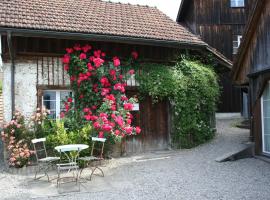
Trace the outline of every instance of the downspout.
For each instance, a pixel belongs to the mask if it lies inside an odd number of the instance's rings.
[[[0,71],[2,72],[3,71],[3,67],[2,54],[2,37],[0,33]]]
[[[11,31],[8,31],[7,34],[7,40],[9,51],[9,53],[11,61],[11,106],[12,118],[15,111],[15,65],[14,56],[14,52],[12,44],[12,38]]]

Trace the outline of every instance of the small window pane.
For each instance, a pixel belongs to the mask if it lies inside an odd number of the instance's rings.
[[[44,101],[44,105],[46,108],[47,109],[51,111],[52,110],[56,110],[56,101]]]
[[[269,151],[270,153],[270,135],[265,135],[264,138],[264,148],[265,146],[264,151],[268,153]]]
[[[63,111],[65,111],[64,101],[66,101],[67,97],[68,97],[72,96],[72,92],[67,90],[66,91],[58,90],[53,91],[51,90],[47,90],[49,91],[44,91],[43,96],[43,106],[45,106],[50,112],[49,118],[55,119],[60,116],[60,112]]]
[[[263,100],[270,100],[270,89],[269,84],[267,84],[263,93]]]
[[[68,91],[61,91],[60,94],[61,101],[65,100],[69,97],[72,96],[72,92]]]
[[[233,0],[229,1],[231,2],[231,7],[244,7],[245,5],[245,0]]]
[[[270,107],[269,90],[270,90],[269,83],[265,88],[265,89],[262,96],[262,108],[263,108],[261,112],[262,112],[262,118],[263,124],[262,130],[263,128],[263,143],[264,149],[263,147],[263,152],[268,153],[270,153]]]
[[[52,91],[45,91],[44,94],[44,98],[43,96],[44,100],[56,100],[56,92]]]
[[[51,110],[49,115],[48,116],[49,119],[56,119],[56,111],[53,111]]]

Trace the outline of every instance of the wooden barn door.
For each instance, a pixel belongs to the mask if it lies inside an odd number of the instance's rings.
[[[139,111],[132,111],[133,117],[134,115],[133,126],[141,126],[142,131],[139,135],[126,138],[125,146],[125,150],[127,154],[146,152],[154,150],[163,150],[168,148],[168,134],[169,136],[168,127],[168,119],[167,104],[165,101],[154,104],[153,105],[151,97],[146,97],[139,103]],[[133,91],[129,91],[128,94],[129,98],[137,93]]]

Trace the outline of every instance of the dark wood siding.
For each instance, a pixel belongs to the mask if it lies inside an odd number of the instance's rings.
[[[167,102],[165,101],[153,104],[151,97],[144,97],[140,102],[139,106],[141,110],[132,112],[132,114],[134,117],[134,126],[138,126],[142,127],[142,131],[139,135],[127,138],[125,142],[125,150],[127,154],[145,152],[153,150],[163,150],[168,148],[169,129],[168,114],[169,116]],[[130,96],[138,94],[136,91],[128,91],[128,96]]]
[[[235,112],[239,110],[239,107],[241,107],[240,100],[241,99],[240,92],[240,88],[236,88],[232,83],[231,79],[230,74],[229,72],[225,72],[221,74],[219,74],[219,75],[221,90],[220,101],[218,105],[218,111],[221,112]]]
[[[190,1],[186,0],[185,5],[185,9],[186,9],[183,13],[179,23],[185,23],[188,28],[194,33],[201,36],[204,41],[216,49],[229,59],[233,61],[235,57],[233,54],[233,38],[237,37],[237,35],[243,35],[244,29],[249,13],[252,8],[254,0],[245,0],[245,7],[241,8],[230,8],[230,0],[194,0]],[[227,72],[219,75],[221,80],[220,84],[222,91],[218,112],[241,112],[241,90],[234,87],[230,78]]]

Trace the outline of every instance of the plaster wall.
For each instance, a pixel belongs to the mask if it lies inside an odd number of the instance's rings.
[[[36,63],[30,60],[28,61],[24,61],[16,64],[15,71],[15,109],[21,112],[26,118],[30,117],[35,110],[37,105],[36,88],[36,74],[37,76],[36,67]],[[8,121],[12,118],[11,107],[11,63],[7,62],[3,64],[3,91],[4,121]]]

